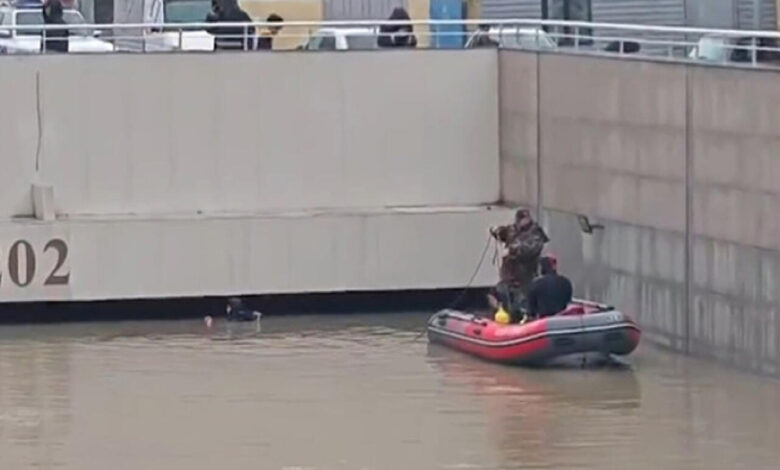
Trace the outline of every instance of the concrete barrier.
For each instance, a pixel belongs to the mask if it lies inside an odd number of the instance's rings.
[[[475,207],[430,208],[351,211],[311,211],[257,215],[190,216],[94,218],[50,223],[0,223],[0,296],[4,301],[77,300],[189,297],[212,295],[263,294],[457,288],[466,286],[475,270],[487,240],[489,226],[512,219],[510,210]],[[471,287],[487,286],[496,281],[496,272],[487,255]]]

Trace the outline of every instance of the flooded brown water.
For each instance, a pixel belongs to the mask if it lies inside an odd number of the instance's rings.
[[[264,319],[259,332],[254,325],[229,325],[220,321],[209,334],[199,321],[95,323],[0,327],[0,469],[367,469],[736,469],[777,469],[780,452],[780,383],[641,345],[627,368],[529,370],[493,365],[413,339],[426,317],[418,314],[379,315],[271,317]]]

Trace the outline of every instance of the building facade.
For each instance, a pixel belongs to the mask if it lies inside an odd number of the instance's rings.
[[[677,26],[693,26],[736,29],[757,29],[772,30],[778,27],[778,6],[780,0],[482,0],[481,16],[485,18],[543,18],[606,22],[647,24]]]

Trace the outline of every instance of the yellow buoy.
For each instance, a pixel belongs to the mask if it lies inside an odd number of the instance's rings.
[[[494,322],[505,325],[511,323],[511,318],[510,316],[503,307],[504,306],[499,306],[499,307],[494,316]]]

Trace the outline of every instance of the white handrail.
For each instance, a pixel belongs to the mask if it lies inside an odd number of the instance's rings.
[[[646,57],[665,56],[672,59],[713,60],[698,58],[699,39],[705,36],[716,37],[724,42],[714,47],[718,50],[704,54],[731,54],[735,51],[749,55],[728,56],[742,62],[751,62],[754,66],[760,61],[774,61],[780,64],[780,46],[763,43],[767,39],[780,45],[780,31],[737,30],[575,21],[518,18],[514,19],[418,20],[403,21],[389,20],[292,21],[280,22],[257,21],[253,22],[135,23],[44,25],[0,25],[0,38],[11,36],[13,31],[32,31],[46,36],[45,31],[66,29],[99,32],[109,32],[107,41],[114,44],[105,46],[110,51],[155,52],[165,50],[214,50],[215,46],[227,47],[226,41],[221,46],[217,41],[243,38],[243,50],[254,49],[259,28],[275,28],[282,30],[276,37],[289,39],[300,38],[306,40],[318,29],[359,28],[371,29],[371,35],[381,36],[380,26],[407,26],[413,28],[416,35],[430,38],[463,37],[469,45],[477,27],[487,26],[499,29],[499,36],[509,28],[517,28],[514,40],[521,43],[521,29],[536,30],[536,46],[511,45],[507,47],[528,47],[538,49],[547,43],[540,40],[542,30],[561,47],[576,53],[592,53],[594,44],[617,43],[616,48],[604,48],[603,52],[622,56],[629,53]],[[626,51],[625,45],[632,42],[641,45],[641,52]],[[462,30],[439,31],[441,26],[460,26]],[[0,43],[0,52],[8,52],[10,46]],[[213,28],[225,28],[214,35],[203,35],[207,32],[215,32]],[[172,46],[170,35],[175,35],[176,46]],[[189,34],[194,31],[201,31],[194,38]],[[738,44],[737,39],[749,42]],[[697,56],[689,58],[689,52]],[[160,36],[155,33],[168,33]],[[185,39],[189,45],[184,47]],[[28,49],[20,48],[22,53]]]
[[[226,23],[208,22],[186,23],[112,23],[97,24],[91,23],[62,25],[1,25],[0,30],[52,30],[72,28],[104,29],[156,29],[163,28],[175,30],[182,29],[202,29],[218,27],[241,27],[316,28],[398,26],[477,26],[482,25],[505,26],[557,27],[564,28],[621,30],[630,32],[705,35],[728,37],[754,37],[780,39],[780,31],[719,29],[613,23],[603,23],[576,21],[529,19],[478,19],[456,20],[427,20],[398,21],[389,20],[299,21],[271,22],[261,21],[245,23],[231,22]]]

